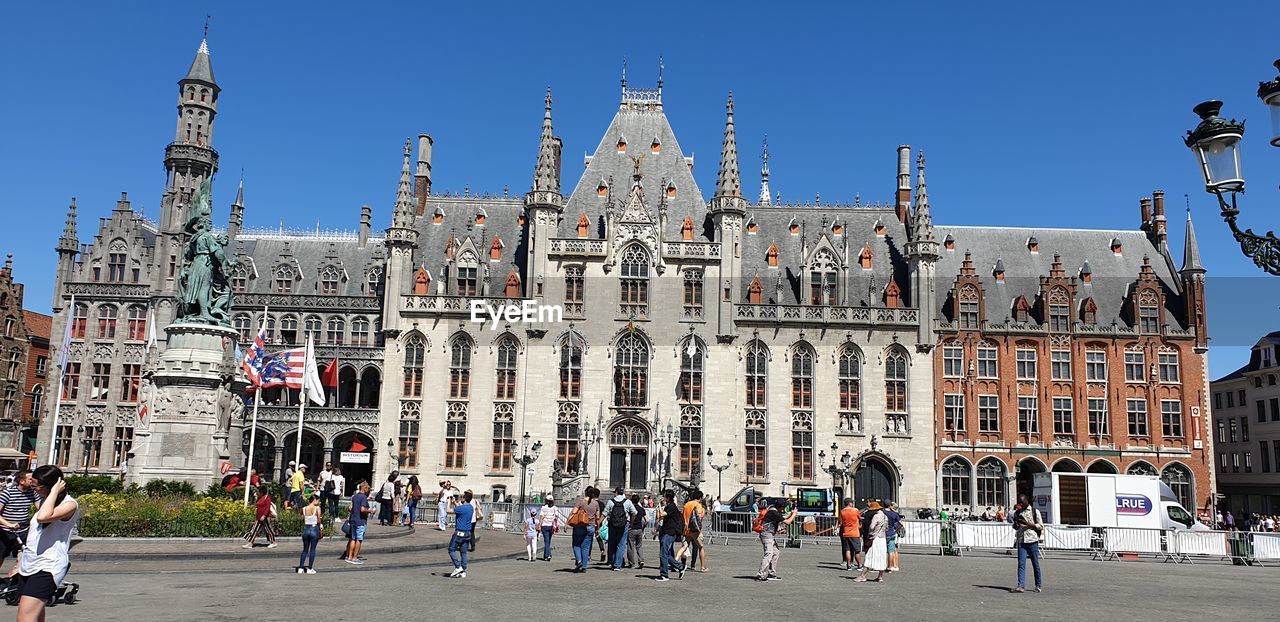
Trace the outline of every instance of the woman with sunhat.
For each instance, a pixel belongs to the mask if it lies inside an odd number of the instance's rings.
[[[878,574],[872,581],[881,582],[887,567],[887,537],[888,519],[882,511],[882,507],[878,500],[872,500],[868,506],[868,512],[873,512],[875,516],[871,519],[867,536],[872,540],[871,545],[865,557],[863,572],[854,580],[858,582],[868,581],[867,574],[874,569]]]

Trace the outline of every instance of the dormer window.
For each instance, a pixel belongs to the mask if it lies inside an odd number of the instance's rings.
[[[275,272],[275,293],[280,294],[289,294],[293,293],[294,276],[294,271],[292,267],[285,265],[280,265]]]
[[[789,225],[789,232],[793,235],[798,235],[800,231],[800,225],[793,220]]]
[[[429,295],[429,290],[430,276],[425,267],[419,267],[415,274],[414,295]]]
[[[977,288],[972,285],[964,285],[957,294],[957,317],[960,329],[977,330],[980,326],[980,315],[979,294]]]
[[[620,136],[617,143],[617,153],[621,154],[625,153],[627,148],[627,144],[626,140],[624,136]]]
[[[1140,333],[1145,334],[1158,334],[1160,326],[1159,313],[1159,299],[1156,293],[1149,289],[1145,289],[1138,295],[1138,319]]]
[[[667,199],[674,199],[676,196],[677,189],[674,183],[669,183],[666,188],[665,191]]]
[[[501,259],[502,251],[504,246],[500,238],[496,237],[491,241],[489,254],[490,260],[497,261]]]
[[[859,256],[859,264],[863,270],[868,270],[872,269],[872,258],[873,254],[869,245],[863,248]]]
[[[884,300],[886,308],[898,308],[901,303],[901,293],[896,281],[890,281],[886,287],[884,293]]]
[[[516,298],[520,297],[520,280],[517,274],[513,271],[507,275],[505,286],[505,295],[509,298]]]
[[[759,228],[758,224],[752,221],[747,224],[746,230],[748,234],[751,235],[757,234]]]
[[[320,293],[326,295],[336,295],[338,291],[338,287],[340,278],[340,271],[334,266],[330,265],[325,267],[320,274]]]
[[[1086,324],[1097,324],[1097,308],[1092,298],[1087,298],[1082,305],[1082,322]]]
[[[808,269],[810,284],[810,303],[814,305],[831,305],[836,304],[837,296],[837,262],[828,250],[824,249],[817,252],[811,261]]]
[[[586,238],[589,233],[590,223],[585,213],[582,213],[577,223],[577,233],[579,238]]]
[[[762,304],[762,296],[763,288],[760,278],[756,277],[749,286],[748,293],[748,302],[751,304]]]
[[[651,144],[651,153],[655,154],[659,154],[661,150],[661,144],[659,140],[655,137]]]
[[[1028,238],[1027,242],[1027,246],[1030,252],[1034,254],[1038,254],[1039,250],[1038,239],[1033,236]]]
[[[832,227],[832,233],[835,235],[841,235],[844,229],[844,225],[840,223],[835,223]]]
[[[779,250],[775,242],[768,249],[766,253],[766,258],[767,262],[770,267],[778,267],[778,260]]]
[[[1070,296],[1063,287],[1055,287],[1049,292],[1047,306],[1050,330],[1054,332],[1067,332],[1071,331],[1070,318]]]
[[[1114,254],[1118,256],[1122,255],[1122,244],[1118,238],[1112,238],[1110,246],[1111,250]]]
[[[478,226],[484,226],[487,216],[487,214],[482,210],[476,214],[475,219],[475,224]]]
[[[438,207],[434,212],[432,218],[432,223],[436,225],[442,224],[444,216],[443,211]]]
[[[874,227],[874,233],[879,237],[884,237],[886,233],[886,229],[883,223],[877,220]]]
[[[997,282],[1002,283],[1005,281],[1005,267],[1002,260],[998,260],[996,264],[993,268],[993,276]]]
[[[1027,323],[1029,320],[1029,316],[1030,306],[1025,299],[1026,298],[1020,296],[1014,303],[1014,318],[1017,323]]]
[[[944,239],[944,248],[949,251],[955,251],[955,241],[953,237],[949,233]]]
[[[603,179],[598,183],[597,190],[597,196],[602,198],[607,197],[608,193],[608,185]]]
[[[690,241],[693,239],[693,219],[687,215],[681,226],[681,235],[683,240]]]

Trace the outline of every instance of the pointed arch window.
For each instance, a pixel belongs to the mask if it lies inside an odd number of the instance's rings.
[[[767,408],[767,398],[768,352],[760,341],[752,341],[747,347],[745,367],[746,383],[746,406],[756,408]]]
[[[643,407],[647,405],[647,390],[649,351],[647,342],[635,333],[629,333],[620,339],[616,348],[614,374],[614,405],[622,407]]]
[[[957,295],[958,305],[958,318],[961,329],[976,330],[980,328],[980,313],[979,294],[977,289],[974,285],[968,284],[961,287]]]
[[[682,348],[680,377],[678,389],[678,398],[681,403],[701,404],[703,400],[703,377],[704,351],[695,338],[690,337],[686,345]]]
[[[1082,307],[1082,322],[1086,324],[1097,324],[1097,307],[1092,297],[1085,299],[1083,306]]]
[[[345,321],[340,317],[332,317],[327,321],[326,339],[326,343],[336,345],[341,345],[344,343],[345,329]]]
[[[814,443],[813,412],[793,412],[792,417],[792,466],[791,477],[801,481],[813,481],[813,451]]]
[[[801,343],[794,347],[792,354],[792,408],[808,410],[813,408],[814,361],[816,356],[812,347],[805,343]]]
[[[376,267],[370,269],[366,275],[366,295],[373,296],[381,294],[382,274],[382,269]]]
[[[908,389],[907,372],[908,361],[906,355],[898,350],[893,350],[885,356],[886,432],[896,434],[909,434],[909,424],[907,406],[907,393]]]
[[[686,404],[681,407],[680,416],[679,441],[679,476],[688,478],[696,471],[701,471],[700,462],[702,454],[703,440],[703,412],[701,404]]]
[[[445,443],[445,454],[444,469],[452,471],[460,471],[465,468],[465,457],[467,433],[468,404],[464,402],[452,402],[447,405],[446,418]]]
[[[233,323],[234,327],[240,335],[240,340],[242,344],[249,343],[253,337],[251,333],[252,329],[252,325],[251,318],[246,314],[240,314],[234,317]]]
[[[128,256],[127,252],[127,248],[121,241],[117,244],[113,243],[108,256],[108,282],[124,282],[126,279],[126,272]]]
[[[582,266],[570,266],[565,269],[565,314],[574,317],[581,317],[585,314],[584,305],[585,283]]]
[[[296,316],[290,315],[281,316],[280,323],[280,339],[282,344],[294,344],[299,343],[298,336],[298,320]]]
[[[766,462],[767,446],[766,411],[757,409],[750,409],[746,411],[744,430],[745,434],[744,451],[745,456],[744,469],[748,482],[752,479],[762,479],[767,477]]]
[[[337,267],[331,265],[326,267],[321,271],[320,278],[320,293],[324,295],[337,295],[341,273]]]
[[[840,350],[838,365],[839,397],[839,431],[847,433],[858,433],[862,432],[861,417],[861,393],[860,372],[861,360],[856,349],[849,344]]]
[[[497,346],[497,364],[495,372],[495,383],[496,387],[495,400],[514,400],[516,392],[516,382],[518,366],[518,345],[513,337],[508,336],[501,339]]]
[[[977,486],[976,493],[978,506],[1002,507],[1006,506],[1006,470],[1004,464],[995,458],[987,458],[978,465],[976,478]]]
[[[97,320],[98,324],[97,337],[101,339],[114,339],[116,333],[117,323],[117,308],[113,305],[101,305],[97,311]]]
[[[693,269],[685,269],[683,275],[683,318],[688,319],[701,319],[703,315],[703,274],[701,270]]]
[[[238,294],[246,293],[248,283],[249,273],[244,267],[238,266],[233,270],[231,280],[232,291]]]
[[[1161,474],[1161,479],[1167,484],[1184,508],[1193,506],[1194,502],[1193,485],[1193,479],[1188,469],[1180,464],[1174,463],[1166,466]]]
[[[971,470],[969,464],[962,459],[953,457],[944,462],[942,470],[942,489],[944,506],[970,506],[970,478]]]
[[[352,320],[351,327],[351,344],[357,346],[367,346],[369,343],[370,324],[368,319],[363,317],[357,317]]]
[[[810,283],[810,303],[814,305],[835,305],[837,300],[837,269],[838,265],[833,256],[828,250],[824,249],[815,254],[808,268]]]
[[[418,398],[422,396],[424,373],[425,349],[425,339],[419,335],[413,335],[406,341],[405,348],[403,396],[407,398]]]
[[[469,393],[471,370],[471,343],[468,338],[461,336],[452,341],[450,352],[450,388],[449,399],[456,400],[469,400]]]
[[[146,339],[147,333],[147,312],[146,308],[140,305],[131,305],[127,311],[127,339],[135,341],[141,341]]]
[[[1143,289],[1138,297],[1138,307],[1139,329],[1142,334],[1158,334],[1160,329],[1159,306],[1159,297],[1155,292],[1149,289]]]
[[[759,277],[756,277],[749,286],[748,291],[748,300],[749,304],[761,304],[763,299],[762,293],[763,291],[763,287]]]
[[[460,296],[473,297],[478,295],[479,289],[477,260],[475,254],[468,250],[460,255],[457,261],[456,274],[456,295]]]
[[[71,324],[71,335],[73,339],[84,339],[86,336],[88,312],[88,305],[84,303],[77,303],[73,306],[70,320]]]
[[[767,250],[766,255],[767,264],[771,267],[777,267],[779,262],[778,263],[779,250],[777,245],[773,242]]]
[[[563,400],[581,400],[583,340],[576,332],[570,332],[563,340],[561,346],[559,367],[560,375],[560,384],[559,397]]]
[[[620,309],[623,316],[640,318],[647,317],[648,307],[649,267],[649,255],[640,245],[634,244],[627,247],[623,252],[621,264],[621,292]]]
[[[323,325],[321,319],[316,316],[310,316],[305,319],[304,324],[305,336],[319,336],[321,333]]]
[[[1048,311],[1050,330],[1054,332],[1070,332],[1071,328],[1070,313],[1070,297],[1065,288],[1055,287],[1048,293]]]
[[[275,293],[280,294],[292,294],[295,277],[295,273],[292,267],[285,265],[277,267],[274,274],[275,286]]]

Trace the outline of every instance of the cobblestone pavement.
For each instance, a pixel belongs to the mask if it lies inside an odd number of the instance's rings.
[[[1171,620],[1212,613],[1225,619],[1263,619],[1280,607],[1280,592],[1242,588],[1271,584],[1280,578],[1280,569],[1208,564],[1090,561],[1083,558],[1051,557],[1045,560],[1045,593],[1009,594],[1017,561],[1003,554],[953,557],[919,554],[902,555],[903,572],[888,575],[883,583],[856,583],[836,562],[839,549],[815,545],[783,550],[779,572],[785,580],[762,584],[751,580],[760,558],[758,545],[713,546],[709,552],[709,573],[691,572],[666,584],[653,582],[657,570],[592,570],[583,576],[567,572],[572,560],[567,539],[558,539],[552,563],[524,561],[522,537],[483,532],[466,579],[450,579],[445,533],[421,527],[408,536],[372,539],[366,546],[368,564],[359,568],[336,560],[343,541],[326,538],[320,545],[315,575],[294,575],[298,541],[283,541],[277,549],[242,551],[236,542],[113,544],[85,542],[83,551],[156,549],[167,555],[114,559],[100,553],[75,562],[69,579],[81,583],[80,602],[50,608],[48,620],[241,620],[430,619],[502,621],[535,616],[544,619],[580,619],[586,607],[596,607],[615,620],[622,613],[660,619],[705,618],[746,620],[769,619],[811,620],[871,615],[882,620],[1104,619]],[[657,562],[657,544],[646,540],[646,559]]]

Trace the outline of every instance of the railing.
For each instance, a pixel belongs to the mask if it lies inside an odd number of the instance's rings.
[[[721,255],[721,245],[717,243],[675,241],[663,243],[663,254],[664,258],[683,259],[701,259],[718,260]]]
[[[918,323],[918,310],[911,308],[884,308],[816,305],[740,304],[736,306],[737,322],[748,323],[755,321],[774,323],[789,322],[846,325],[892,325],[913,326]]]
[[[527,299],[488,296],[484,297],[476,297],[445,295],[419,295],[417,296],[403,296],[400,305],[402,314],[408,316],[424,314],[433,314],[445,316],[466,317],[471,317],[473,301],[481,303],[480,316],[487,318],[488,309],[500,311],[510,306],[521,307]]]
[[[555,256],[578,257],[604,257],[606,250],[605,240],[562,238],[552,238],[550,242],[549,254]]]

